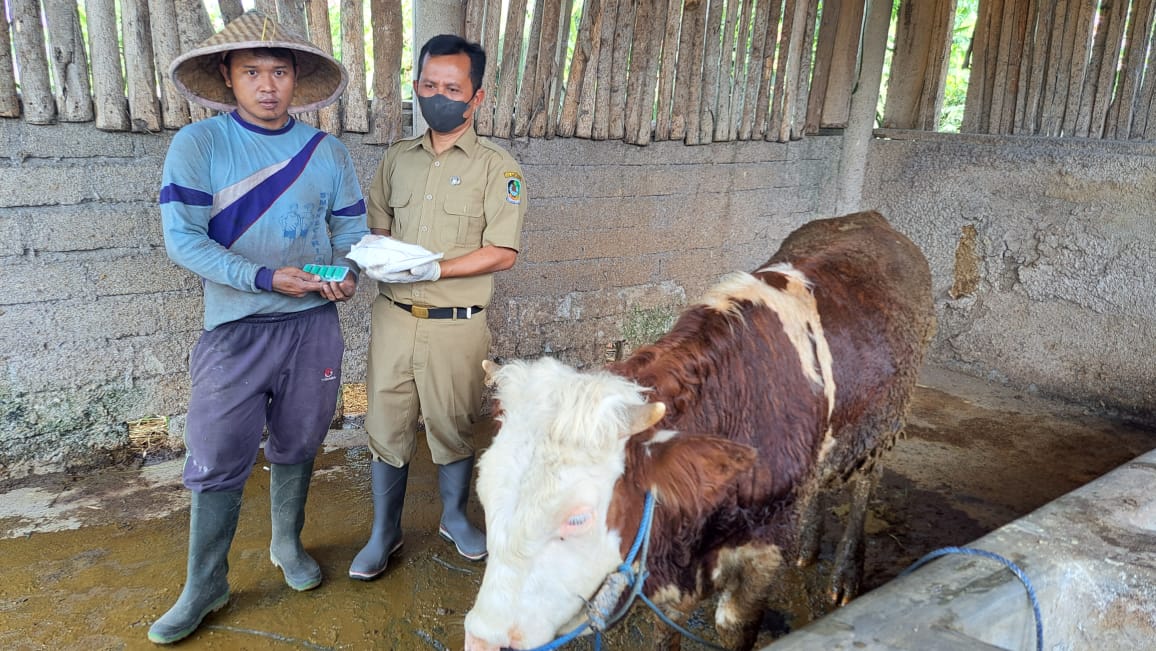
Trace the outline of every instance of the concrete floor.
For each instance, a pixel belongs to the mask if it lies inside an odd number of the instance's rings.
[[[404,519],[405,545],[382,580],[366,583],[346,579],[347,566],[369,531],[368,456],[360,429],[334,430],[318,460],[303,540],[322,566],[327,580],[315,591],[295,594],[268,560],[268,472],[260,459],[246,488],[238,532],[230,555],[232,600],[179,648],[198,649],[460,649],[463,643],[462,620],[480,583],[485,564],[465,562],[436,533],[439,510],[434,469],[422,447],[412,469]],[[1156,430],[936,369],[927,369],[914,403],[907,436],[890,454],[880,490],[872,504],[865,588],[882,586],[923,554],[946,545],[965,545],[1155,447]],[[145,636],[149,624],[172,604],[182,587],[187,536],[187,494],[179,483],[179,460],[134,469],[113,469],[84,475],[36,476],[0,495],[0,649],[152,649]],[[806,624],[812,616],[803,597],[778,604],[767,618],[762,643]],[[606,649],[634,649],[644,646],[652,624],[637,612],[608,637]],[[695,631],[710,639],[709,614],[695,620]],[[473,517],[482,522],[480,507],[473,503]],[[682,647],[691,651],[704,647],[686,642]],[[582,640],[572,648],[592,648]]]

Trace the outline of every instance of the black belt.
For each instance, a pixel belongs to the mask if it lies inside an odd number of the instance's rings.
[[[433,308],[406,304],[394,301],[386,297],[392,304],[410,313],[416,318],[429,319],[466,319],[471,318],[473,314],[481,312],[483,308],[479,306],[465,307],[455,307]]]

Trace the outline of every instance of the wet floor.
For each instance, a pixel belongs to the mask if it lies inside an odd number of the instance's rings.
[[[411,469],[403,523],[406,543],[383,578],[369,583],[346,579],[348,564],[366,537],[371,506],[367,488],[369,456],[357,429],[335,431],[317,463],[303,540],[326,574],[322,586],[305,594],[292,591],[269,561],[268,470],[260,459],[246,487],[238,530],[230,555],[231,601],[178,649],[462,649],[462,622],[481,580],[484,564],[465,561],[436,533],[440,511],[434,467],[421,447]],[[928,551],[969,542],[1156,446],[1156,430],[932,369],[927,371],[913,406],[908,436],[888,456],[881,489],[873,502],[866,574],[867,589],[881,585]],[[187,539],[187,494],[179,484],[179,461],[137,469],[35,478],[0,495],[0,649],[147,649],[147,627],[174,602],[182,587]],[[785,594],[767,618],[762,643],[806,622],[808,597]],[[638,649],[653,637],[650,621],[636,613],[606,639],[605,649]],[[710,614],[702,611],[693,622],[695,633],[711,638]],[[801,591],[815,584],[814,576],[800,576],[788,583]],[[483,522],[477,501],[470,505],[476,523]],[[688,641],[682,648],[692,651],[706,647]],[[586,641],[571,648],[593,648]]]

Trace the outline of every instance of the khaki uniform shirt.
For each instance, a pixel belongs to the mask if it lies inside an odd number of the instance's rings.
[[[506,151],[486,139],[479,137],[471,126],[452,147],[438,156],[434,154],[429,133],[396,143],[389,148],[368,190],[367,216],[369,228],[388,229],[395,239],[420,245],[451,260],[488,245],[518,250],[526,204],[526,192],[520,166]],[[493,294],[493,273],[476,276],[417,283],[378,283],[381,294],[397,302],[434,307],[452,307],[487,306]]]

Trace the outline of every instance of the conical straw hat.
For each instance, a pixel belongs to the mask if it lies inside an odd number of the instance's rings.
[[[223,30],[204,41],[194,49],[174,59],[170,67],[170,76],[177,90],[191,101],[215,110],[229,112],[236,108],[236,100],[232,90],[226,86],[219,69],[224,53],[234,50],[256,48],[286,48],[295,52],[298,69],[296,87],[290,110],[295,113],[316,110],[335,102],[347,85],[348,79],[345,69],[339,62],[303,37],[256,10],[251,10],[227,24]]]

